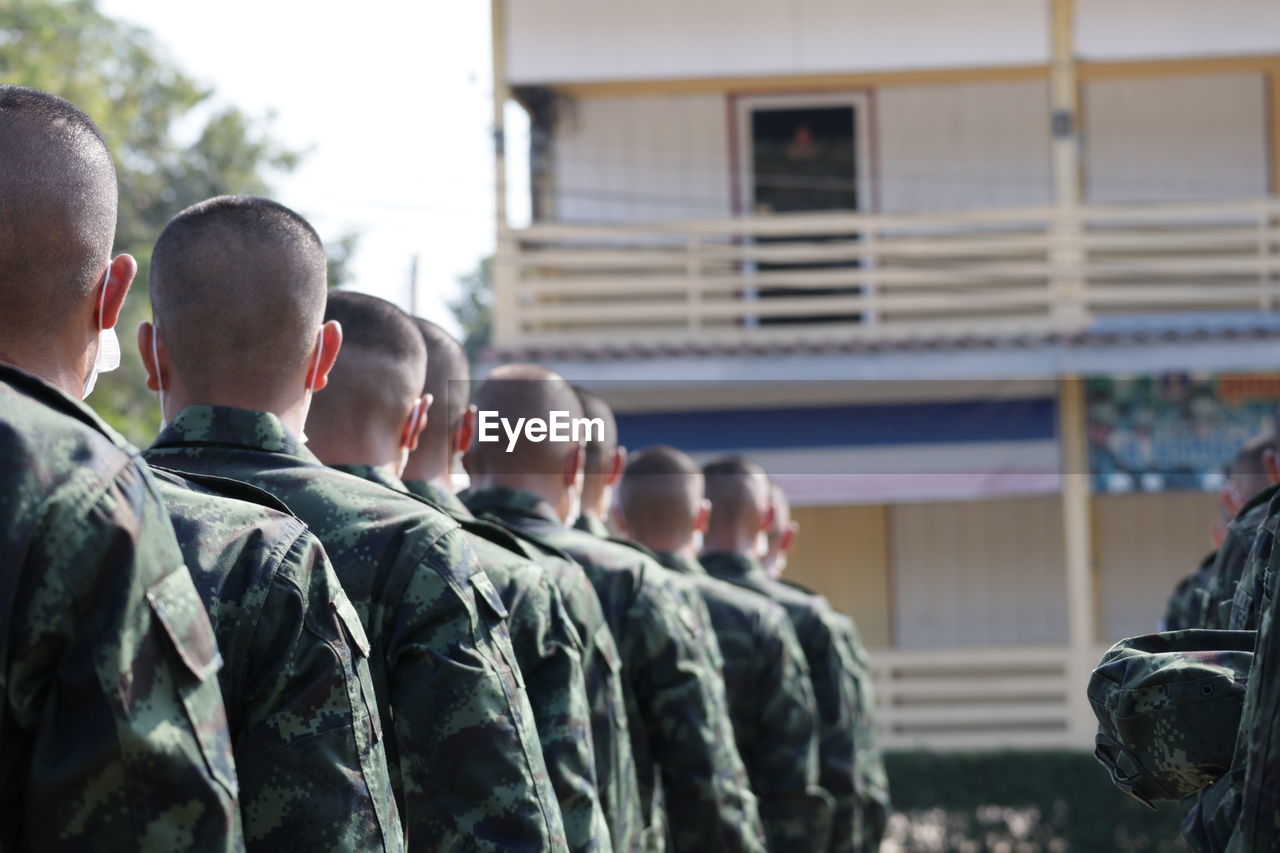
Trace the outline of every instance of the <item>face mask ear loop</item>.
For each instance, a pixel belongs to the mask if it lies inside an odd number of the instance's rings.
[[[82,399],[86,399],[95,387],[103,358],[103,332],[106,290],[110,281],[110,265],[108,265],[102,285],[96,316],[96,322],[98,337],[98,345],[95,352],[94,361],[84,382],[82,394]]]

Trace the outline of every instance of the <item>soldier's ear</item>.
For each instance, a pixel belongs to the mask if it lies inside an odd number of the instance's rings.
[[[477,407],[471,403],[461,416],[453,432],[453,442],[452,449],[457,452],[465,453],[470,447],[475,437],[477,413]]]
[[[581,488],[584,469],[585,450],[582,443],[572,445],[564,457],[563,484],[571,488]]]
[[[795,538],[799,528],[798,522],[791,520],[781,534],[779,545],[779,550],[781,554],[789,554],[794,544]]]
[[[709,529],[709,525],[712,505],[710,500],[703,498],[699,503],[696,510],[694,521],[693,532],[705,535]]]
[[[1269,481],[1273,484],[1280,483],[1280,458],[1274,449],[1266,449],[1263,455],[1263,462]]]
[[[776,509],[771,501],[761,515],[759,531],[766,532],[773,526],[776,515]]]
[[[432,400],[432,395],[424,394],[416,402],[408,415],[402,428],[400,438],[401,448],[410,452],[417,449],[420,437],[428,422],[428,413]]]
[[[157,338],[153,349],[153,338],[157,334],[155,326],[150,321],[141,321],[138,327],[137,334],[137,341],[140,355],[147,375],[146,384],[147,388],[153,391],[158,391],[161,387],[159,382],[165,378],[165,373],[158,360],[164,347]],[[166,380],[163,387],[168,388],[169,384]]]
[[[628,452],[625,446],[620,445],[614,449],[606,481],[606,486],[611,487],[616,485],[620,480],[624,474]]]

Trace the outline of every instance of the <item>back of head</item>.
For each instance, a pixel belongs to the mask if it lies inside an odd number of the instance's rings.
[[[570,384],[557,373],[537,365],[517,364],[500,367],[492,372],[476,392],[475,404],[478,410],[477,439],[468,453],[468,465],[473,474],[551,475],[562,473],[569,444],[552,440],[530,441],[522,431],[512,445],[498,419],[504,420],[514,429],[519,420],[540,419],[545,422],[556,412],[565,412],[568,419],[580,419],[583,415],[579,399]]]
[[[1229,480],[1241,500],[1246,502],[1268,487],[1270,481],[1265,463],[1265,457],[1268,451],[1274,451],[1276,447],[1276,438],[1271,435],[1257,436],[1245,444],[1237,454],[1230,467]]]
[[[706,496],[712,503],[708,535],[713,536],[731,531],[746,532],[754,536],[765,516],[770,501],[769,482],[763,469],[756,463],[742,456],[730,456],[717,459],[704,466]]]
[[[78,320],[71,311],[91,295],[107,266],[116,224],[117,192],[115,169],[105,141],[92,121],[68,102],[37,90],[0,84],[0,326],[6,339],[30,335],[45,335]]]
[[[617,502],[631,538],[655,550],[666,551],[687,545],[691,541],[704,495],[703,473],[689,456],[675,448],[667,446],[653,446],[632,455],[618,487]]]
[[[598,419],[603,423],[603,436],[598,440],[587,440],[584,449],[584,470],[587,475],[607,474],[609,465],[618,446],[618,436],[615,416],[610,406],[598,395],[582,387],[574,386],[574,390],[580,400],[585,418]]]
[[[316,439],[342,440],[369,433],[395,440],[404,426],[406,417],[419,397],[427,374],[427,354],[425,345],[412,319],[392,303],[374,296],[350,291],[333,291],[328,294],[324,315],[324,321],[337,320],[343,329],[343,343],[340,353],[329,374],[327,387],[314,395],[307,431]]]
[[[428,415],[427,425],[419,442],[426,448],[440,448],[447,444],[450,433],[467,409],[470,397],[470,368],[462,345],[439,325],[421,318],[413,318],[426,348],[428,367],[423,392],[432,395],[432,403]]]
[[[198,401],[233,398],[246,408],[269,408],[267,401],[295,382],[308,369],[325,309],[327,285],[325,252],[317,234],[306,220],[281,204],[253,196],[221,196],[197,204],[176,215],[163,230],[153,252],[150,287],[154,316],[171,364],[189,395]]]

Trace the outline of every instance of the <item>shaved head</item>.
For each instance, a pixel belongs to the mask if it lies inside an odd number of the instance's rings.
[[[1264,459],[1268,450],[1274,451],[1276,444],[1275,436],[1258,436],[1245,444],[1237,454],[1229,468],[1229,480],[1241,499],[1247,501],[1268,487],[1270,483]]]
[[[588,440],[585,445],[584,470],[587,475],[604,474],[618,446],[618,437],[616,421],[611,407],[598,395],[582,387],[574,386],[586,417],[601,420],[604,426],[603,439],[598,441]]]
[[[343,328],[343,347],[329,374],[328,385],[314,395],[308,431],[318,438],[322,432],[328,437],[358,436],[371,428],[381,435],[398,435],[426,380],[428,360],[426,347],[412,319],[392,303],[370,295],[347,291],[333,291],[328,294],[323,320],[337,320]]]
[[[317,234],[306,220],[281,204],[253,196],[222,196],[196,204],[173,217],[160,236],[152,255],[151,296],[154,316],[173,367],[193,396],[210,396],[228,393],[270,395],[295,382],[311,360],[325,309],[327,286],[325,250]]]
[[[536,365],[517,364],[501,367],[493,371],[477,391],[475,403],[480,412],[495,412],[513,424],[520,418],[538,418],[547,420],[551,411],[566,411],[570,419],[581,418],[583,414],[578,397],[568,382],[557,373]],[[558,474],[563,468],[566,453],[571,444],[551,441],[531,442],[521,436],[509,453],[505,435],[501,435],[502,440],[495,442],[475,442],[469,452],[470,468],[481,473],[516,474]]]
[[[703,469],[707,497],[712,503],[709,537],[727,531],[743,531],[750,528],[753,536],[758,529],[768,509],[770,497],[770,486],[766,473],[757,463],[740,456],[722,457],[709,463]]]
[[[703,473],[690,457],[677,449],[667,446],[654,446],[632,454],[618,487],[617,503],[631,537],[648,547],[666,551],[687,543],[693,534],[704,495]]]
[[[114,237],[117,207],[116,172],[106,144],[94,122],[68,102],[37,90],[0,84],[0,327],[7,337],[46,333],[72,322],[72,310],[92,293],[106,269]]]
[[[427,448],[438,448],[448,443],[450,433],[467,409],[470,396],[470,369],[465,352],[460,343],[438,325],[421,318],[413,318],[426,348],[428,360],[428,368],[423,392],[433,396],[426,428],[420,440]]]

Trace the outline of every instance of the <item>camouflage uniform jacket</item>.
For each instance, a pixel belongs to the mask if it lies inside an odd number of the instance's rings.
[[[591,534],[601,539],[610,539],[612,535],[607,525],[604,521],[593,515],[582,513],[575,521],[574,528]]]
[[[782,581],[784,585],[791,586],[816,597],[829,609],[827,613],[835,631],[846,651],[846,661],[852,664],[851,673],[858,698],[854,737],[855,743],[855,758],[861,808],[861,824],[862,850],[879,851],[886,830],[890,811],[890,801],[888,781],[875,723],[876,703],[868,656],[853,619],[831,607],[824,598],[792,582]]]
[[[851,660],[837,629],[830,618],[830,608],[820,599],[769,578],[757,561],[747,556],[724,552],[702,554],[700,561],[711,576],[764,595],[783,606],[792,622],[809,666],[819,718],[819,784],[836,799],[829,849],[833,853],[846,853],[865,849],[866,835],[861,817],[860,786],[857,770],[856,738],[859,695]]]
[[[220,478],[198,477],[191,481],[159,469],[154,473],[185,559],[211,617],[220,650],[228,664],[219,673],[240,785],[246,847],[267,850],[401,850],[404,843],[390,783],[367,657],[370,648],[363,629],[318,540],[282,504],[254,487]]]
[[[151,461],[177,471],[225,476],[251,483],[284,501],[322,543],[369,637],[372,649],[370,665],[397,802],[410,849],[553,850],[564,829],[549,785],[526,693],[518,681],[518,671],[503,621],[504,606],[455,522],[415,499],[322,466],[272,414],[225,407],[192,406],[184,410],[161,434],[148,454]]]
[[[153,480],[137,453],[80,403],[17,369],[0,365],[0,641],[0,849],[78,851],[243,850],[235,773],[227,722],[216,676],[221,660],[210,623],[186,567]]]
[[[1232,769],[1225,779],[1232,783],[1232,790],[1221,810],[1227,816],[1218,818],[1219,823],[1235,820],[1234,831],[1227,849],[1231,853],[1254,853],[1280,850],[1280,614],[1276,613],[1279,597],[1272,594],[1265,602],[1237,736],[1235,758]]]
[[[1276,522],[1273,518],[1279,510],[1276,499],[1280,492],[1280,486],[1272,486],[1262,491],[1243,506],[1229,527],[1210,576],[1203,617],[1204,627],[1223,629],[1257,629],[1259,614],[1253,596],[1258,592],[1269,553],[1269,538],[1262,554],[1258,552],[1258,540],[1266,527],[1268,537],[1274,534]]]
[[[1198,568],[1179,582],[1170,596],[1160,631],[1170,631],[1206,627],[1204,624],[1214,567],[1218,557],[1218,551],[1213,551],[1204,558]]]
[[[705,600],[724,660],[723,677],[737,744],[758,801],[770,851],[803,853],[824,848],[831,816],[831,796],[818,787],[818,723],[807,662],[784,608],[768,599],[710,577],[696,560],[678,553],[658,553],[657,558],[667,568],[692,580]]]
[[[644,827],[634,758],[629,737],[619,651],[594,588],[581,567],[563,552],[533,540],[520,530],[519,523],[525,514],[509,505],[507,498],[512,494],[506,490],[486,490],[475,495],[467,494],[465,508],[501,524],[516,536],[524,554],[543,567],[561,592],[567,612],[585,646],[583,663],[592,722],[592,738],[596,762],[597,787],[614,848],[617,852],[639,850]]]
[[[591,723],[582,665],[582,644],[576,629],[566,614],[560,594],[541,567],[524,558],[510,533],[494,524],[477,521],[455,497],[430,483],[416,482],[411,487],[382,467],[342,465],[333,467],[423,500],[451,517],[462,527],[485,573],[495,585],[507,609],[511,642],[528,692],[546,766],[563,818],[568,846],[571,851],[608,851],[612,848],[597,793],[590,727]]]
[[[723,684],[718,672],[708,672],[708,637],[699,634],[706,614],[695,614],[669,579],[675,576],[640,552],[562,525],[551,508],[530,493],[504,489],[478,493],[467,503],[475,511],[478,505],[503,506],[502,519],[550,546],[564,551],[583,567],[596,590],[621,653],[630,732],[640,783],[642,811],[653,818],[647,843],[657,844],[661,832],[659,816],[665,817],[676,850],[763,850],[763,830],[727,715]],[[659,772],[666,815],[655,811]]]

